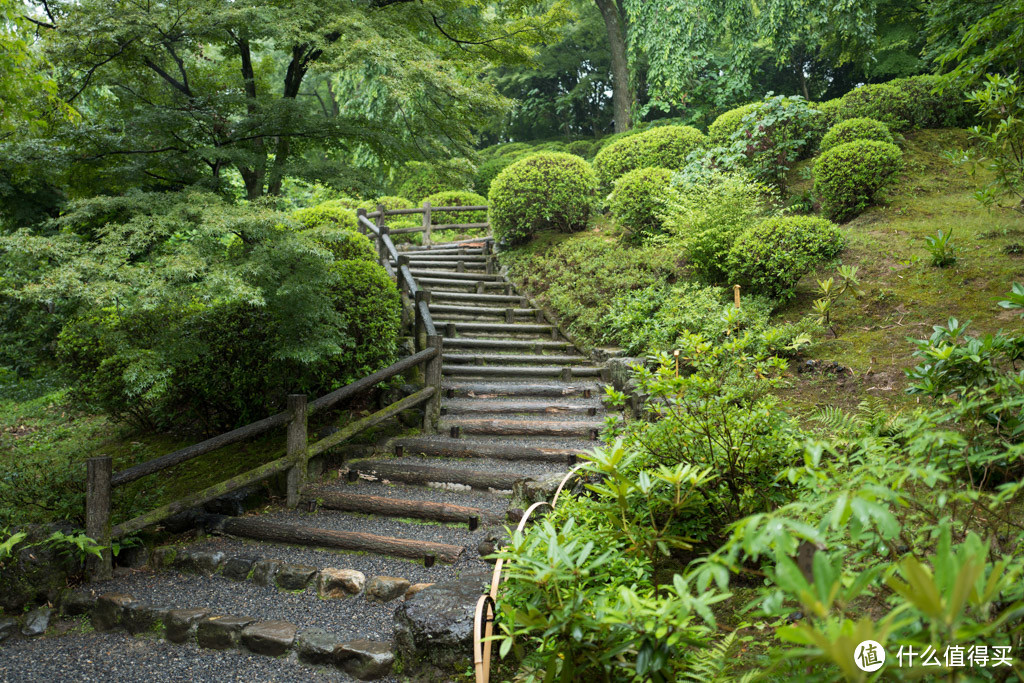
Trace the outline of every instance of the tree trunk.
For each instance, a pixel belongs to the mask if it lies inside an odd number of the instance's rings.
[[[613,95],[613,112],[615,132],[624,132],[631,127],[630,115],[634,97],[630,86],[626,47],[622,16],[617,0],[594,0],[603,17],[608,35],[611,60]]]

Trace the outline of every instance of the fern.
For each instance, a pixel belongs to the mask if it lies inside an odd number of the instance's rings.
[[[748,641],[750,637],[738,638],[735,631],[705,649],[697,651],[693,658],[688,664],[688,669],[679,680],[703,683],[712,683],[728,681],[732,683],[746,683],[756,680],[759,675],[758,671],[749,671],[740,676],[736,670],[739,663],[738,655],[742,644]]]

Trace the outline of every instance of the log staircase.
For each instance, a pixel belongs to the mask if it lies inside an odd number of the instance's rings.
[[[426,585],[491,569],[482,557],[504,531],[512,489],[519,481],[558,479],[567,472],[578,454],[593,448],[605,415],[599,383],[601,371],[499,271],[489,238],[381,252],[383,264],[400,280],[414,281],[418,293],[407,301],[406,317],[423,316],[422,303],[442,340],[440,416],[421,433],[393,438],[377,446],[372,456],[348,461],[303,488],[298,506],[265,507],[256,514],[206,516],[206,532],[188,544],[165,548],[115,571],[112,580],[91,583],[68,601],[67,613],[90,613],[98,631],[124,627],[131,633],[163,623],[167,639],[187,640],[200,658],[203,647],[275,654],[291,651],[304,664],[333,664],[332,675],[369,679],[388,675],[395,607]],[[120,641],[102,646],[116,650]]]

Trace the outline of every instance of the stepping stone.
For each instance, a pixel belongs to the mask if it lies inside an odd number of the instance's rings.
[[[278,569],[276,576],[276,582],[278,587],[283,590],[304,590],[316,574],[317,568],[305,565],[283,564]]]
[[[394,656],[389,644],[370,640],[361,639],[342,643],[335,650],[335,664],[350,675],[361,680],[373,680],[387,675],[390,671],[394,660]]]
[[[336,599],[359,594],[365,586],[366,580],[364,573],[355,570],[327,568],[320,571],[317,580],[317,589],[319,597],[326,599]]]
[[[222,650],[232,648],[238,644],[240,633],[244,628],[255,621],[253,618],[224,615],[205,616],[198,621],[196,628],[197,641],[200,647]]]
[[[367,583],[366,590],[367,596],[384,602],[388,602],[404,595],[410,588],[410,582],[404,578],[383,576],[375,576]]]
[[[197,609],[178,609],[169,611],[165,617],[166,639],[176,643],[185,643],[196,631],[198,621],[210,614],[211,609],[199,608]]]
[[[99,597],[91,616],[91,622],[94,629],[98,631],[111,631],[121,625],[124,609],[134,601],[132,597],[121,593],[108,593]]]
[[[22,634],[28,637],[34,637],[41,636],[49,626],[49,622],[54,610],[48,607],[39,607],[29,612],[26,616],[23,626],[21,630]]]
[[[18,629],[18,623],[17,619],[10,617],[0,617],[0,642],[2,642],[14,634]]]
[[[142,602],[133,602],[125,607],[122,618],[123,625],[128,632],[133,635],[155,630],[162,626],[169,611],[169,607]]]
[[[247,580],[257,562],[257,558],[249,557],[240,557],[237,556],[228,558],[224,564],[222,575],[233,580],[240,581]]]
[[[297,632],[295,649],[301,662],[317,665],[334,664],[334,655],[336,648],[342,643],[340,638],[319,628],[308,628]]]
[[[244,646],[254,653],[272,656],[279,656],[290,650],[295,641],[297,629],[295,625],[285,621],[276,620],[259,622],[245,626],[241,632],[241,641]]]
[[[265,586],[270,586],[274,585],[274,578],[278,570],[282,563],[272,560],[262,560],[255,563],[252,574],[252,580],[256,585]]]

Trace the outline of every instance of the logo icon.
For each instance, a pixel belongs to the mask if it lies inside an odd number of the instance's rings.
[[[886,656],[885,651],[881,644],[876,641],[870,640],[865,640],[856,647],[854,654],[855,663],[862,671],[869,672],[875,671],[883,666]]]

